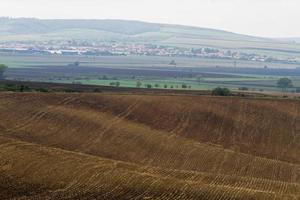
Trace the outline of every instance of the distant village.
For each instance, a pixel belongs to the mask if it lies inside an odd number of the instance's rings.
[[[37,54],[60,55],[74,55],[97,56],[123,56],[138,55],[149,56],[188,57],[211,58],[225,59],[270,62],[298,63],[298,61],[293,59],[284,60],[264,55],[260,55],[252,53],[245,53],[236,51],[204,47],[198,48],[184,48],[168,46],[148,44],[129,44],[113,42],[109,43],[95,43],[71,41],[50,41],[46,42],[35,42],[31,43],[23,42],[9,42],[0,44],[0,52],[17,53]]]

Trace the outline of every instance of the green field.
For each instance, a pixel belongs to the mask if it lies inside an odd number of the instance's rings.
[[[73,83],[91,85],[96,85],[111,86],[112,83],[119,82],[121,87],[130,87],[134,88],[137,87],[137,82],[141,82],[141,87],[145,88],[149,83],[153,88],[162,89],[173,89],[196,90],[209,90],[213,89],[217,87],[225,87],[229,88],[233,90],[239,90],[239,88],[246,87],[250,90],[255,91],[259,90],[264,91],[280,91],[281,89],[277,87],[276,82],[281,77],[263,78],[258,77],[254,78],[230,78],[211,78],[203,79],[200,83],[195,79],[180,79],[164,78],[150,79],[146,77],[140,77],[137,79],[128,79],[120,77],[116,81],[116,79],[101,80],[97,79],[78,79],[74,80],[70,79],[66,80],[45,80],[46,82],[61,83]],[[300,87],[300,77],[295,78],[291,78],[293,81],[295,87]],[[182,85],[187,85],[189,88],[183,88]]]
[[[174,57],[145,56],[95,56],[97,57],[89,56],[71,56],[49,55],[34,55],[18,54],[0,53],[0,62],[5,64],[12,68],[35,67],[43,65],[47,65],[51,66],[56,65],[67,65],[73,62],[78,61],[85,66],[100,67],[130,67],[134,68],[151,67],[174,67],[169,65],[171,60],[175,60],[177,67],[194,67],[198,68],[205,67],[234,67],[234,61],[226,59],[200,58]],[[295,68],[299,66],[296,64],[291,64],[271,62],[269,63],[254,61],[242,61],[237,61],[237,67],[246,68],[262,68],[266,65],[271,68]]]
[[[60,83],[77,83],[91,85],[96,85],[111,86],[111,83],[119,82],[120,83],[120,87],[125,87],[136,88],[137,86],[137,82],[141,82],[142,85],[139,87],[144,88],[150,84],[152,88],[163,89],[176,89],[195,90],[209,90],[213,89],[216,85],[214,84],[204,83],[204,82],[199,84],[195,82],[192,80],[180,80],[164,79],[150,80],[146,78],[141,78],[138,80],[123,79],[113,80],[99,80],[95,79],[85,80],[57,80],[51,81],[49,82]],[[191,88],[182,88],[182,84],[183,85],[191,86]],[[165,84],[167,87],[165,88]]]
[[[203,90],[210,90],[216,87],[226,87],[236,91],[243,86],[250,90],[257,91],[257,90],[276,91],[280,90],[276,85],[277,80],[282,77],[288,77],[292,79],[295,88],[300,88],[300,76],[295,76],[291,73],[286,75],[262,74],[258,71],[262,70],[267,63],[243,61],[238,62],[238,69],[231,71],[225,71],[233,68],[233,64],[231,60],[188,58],[178,57],[174,58],[166,57],[134,56],[101,56],[96,57],[80,56],[63,56],[12,54],[1,54],[0,55],[0,62],[10,66],[6,73],[6,78],[12,80],[36,81],[45,82],[68,83],[75,83],[95,85],[110,85],[114,82],[119,82],[121,87],[137,87],[137,82],[141,81],[141,87],[145,87],[150,84],[152,88],[158,88],[162,89],[166,88],[170,89]],[[268,66],[272,67],[271,72],[279,68],[295,68],[296,66],[288,64],[268,63]],[[80,68],[65,68],[70,64],[76,61],[80,61]],[[179,75],[160,75],[160,70],[165,73],[168,71],[179,73]],[[176,67],[169,65],[170,60],[174,60],[178,63]],[[135,70],[140,70],[142,74],[134,75]],[[244,72],[243,69],[253,69],[252,72]],[[107,69],[114,70],[113,72],[107,71]],[[186,84],[187,88],[181,86]],[[209,72],[211,68],[214,72]],[[153,70],[157,72],[151,74]],[[74,72],[79,69],[82,71]],[[102,76],[106,76],[105,80]],[[199,83],[199,79],[199,75],[201,79]],[[123,72],[117,73],[121,70]]]

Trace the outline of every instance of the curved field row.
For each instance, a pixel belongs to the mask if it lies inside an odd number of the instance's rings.
[[[49,94],[26,94],[0,93],[0,180],[0,199],[10,198],[31,199],[38,198],[49,199],[89,199],[93,198],[104,199],[244,199],[300,199],[300,175],[299,154],[300,136],[298,128],[299,114],[299,102],[292,101],[227,98],[137,95]]]
[[[53,148],[48,148],[33,144],[21,142],[3,137],[0,137],[1,144],[0,147],[1,152],[0,177],[5,177],[6,185],[12,185],[12,188],[7,188],[7,192],[16,191],[15,186],[23,187],[23,189],[27,187],[34,191],[23,190],[19,190],[20,193],[14,194],[14,198],[34,198],[71,199],[75,198],[86,199],[94,198],[101,199],[143,199],[146,197],[153,199],[247,199],[288,199],[299,198],[299,184],[285,184],[290,189],[281,193],[276,192],[276,187],[280,188],[280,182],[270,182],[269,184],[273,185],[275,191],[253,188],[259,184],[264,184],[264,180],[257,179],[252,182],[253,187],[246,186],[242,178],[237,177],[223,176],[213,178],[212,174],[179,171],[148,167],[82,154],[62,150]],[[1,190],[0,195],[1,199],[7,198]],[[9,173],[9,177],[4,176]]]

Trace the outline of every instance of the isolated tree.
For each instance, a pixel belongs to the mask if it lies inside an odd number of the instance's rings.
[[[152,85],[150,84],[145,84],[145,87],[149,89],[153,88],[152,87]]]
[[[186,84],[182,84],[181,86],[184,90],[185,89],[188,87]]]
[[[119,87],[120,86],[120,82],[116,82],[116,87]]]
[[[77,61],[75,63],[74,61],[74,66],[77,67],[81,64],[79,63],[81,62]]]
[[[137,81],[136,83],[136,87],[139,88],[142,86],[142,82],[141,81]]]
[[[5,71],[8,67],[6,65],[2,64],[0,64],[0,79],[3,79],[4,77],[4,73]]]
[[[200,85],[200,84],[202,80],[202,76],[197,76],[197,81],[199,85]]]
[[[20,92],[24,92],[24,87],[25,89],[24,85],[21,85],[20,88]]]
[[[170,65],[176,66],[178,64],[174,61],[176,60],[172,60],[169,64]]]
[[[293,87],[292,79],[291,81],[289,78],[282,78],[277,81],[277,86],[283,90],[287,90],[285,89],[289,88]]]

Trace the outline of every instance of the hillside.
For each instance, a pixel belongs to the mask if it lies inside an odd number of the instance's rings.
[[[105,32],[109,32],[112,34],[120,34],[125,37],[132,36],[142,36],[143,34],[156,33],[163,33],[170,36],[173,35],[182,36],[186,35],[203,36],[235,38],[250,39],[255,39],[254,37],[250,37],[224,31],[202,28],[190,27],[177,25],[157,24],[137,21],[115,20],[46,20],[35,19],[25,18],[0,18],[1,25],[0,26],[1,34],[6,35],[10,34],[15,35],[46,34],[48,34],[66,30],[94,31]],[[86,37],[85,39],[89,39],[84,35],[83,38]]]
[[[256,52],[264,53],[268,52],[290,53],[299,53],[300,49],[300,45],[287,41],[282,41],[273,39],[261,38],[243,35],[219,30],[203,28],[183,26],[179,25],[157,24],[136,21],[116,20],[46,20],[22,18],[0,18],[0,33],[2,42],[9,41],[38,41],[61,40],[81,40],[107,42],[115,41],[119,42],[146,43],[175,46],[180,47],[207,47],[237,49],[249,52]]]
[[[279,40],[287,42],[300,43],[300,38],[277,38],[277,40]]]
[[[300,199],[300,102],[296,100],[229,98],[171,95],[83,94],[73,94],[53,93],[49,94],[33,93],[0,93],[0,199],[176,199],[273,199]]]

